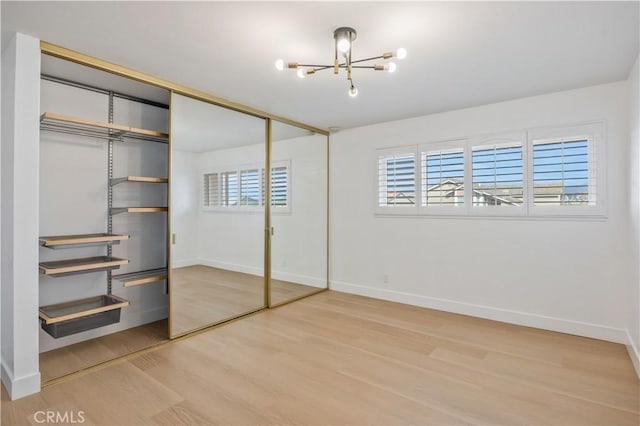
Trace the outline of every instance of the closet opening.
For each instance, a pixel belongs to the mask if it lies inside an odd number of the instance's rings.
[[[40,172],[39,190],[40,280],[39,284],[40,368],[43,385],[67,375],[168,341],[167,221],[168,201],[169,91],[43,54],[41,71]]]

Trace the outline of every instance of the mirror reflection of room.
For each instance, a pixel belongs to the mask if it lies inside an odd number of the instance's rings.
[[[265,120],[243,113],[179,95],[172,94],[171,222],[172,237],[170,291],[171,309],[171,335],[176,336],[255,311],[265,307],[264,256],[264,206]]]
[[[296,127],[273,120],[271,136],[271,191],[272,195],[271,212],[271,306],[295,300],[327,288],[327,137],[302,128]]]

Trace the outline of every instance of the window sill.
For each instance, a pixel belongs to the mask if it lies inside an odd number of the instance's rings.
[[[373,217],[380,218],[394,218],[417,219],[443,219],[466,220],[491,220],[524,221],[562,221],[585,222],[605,222],[609,219],[607,215],[493,215],[489,214],[475,215],[469,214],[465,215],[433,214],[387,213],[381,213],[375,212]]]

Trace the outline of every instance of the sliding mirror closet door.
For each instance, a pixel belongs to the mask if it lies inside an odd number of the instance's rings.
[[[170,330],[173,337],[252,312],[265,307],[264,253],[264,215],[263,196],[265,153],[265,120],[257,117],[173,93],[171,105],[171,149],[170,202],[171,210]]]
[[[271,244],[271,255],[270,306],[276,306],[318,292],[328,287],[328,137],[273,120],[271,128],[271,222],[272,229]]]

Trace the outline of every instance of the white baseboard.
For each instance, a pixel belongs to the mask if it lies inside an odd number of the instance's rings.
[[[625,344],[628,344],[628,335],[625,329],[555,317],[546,316],[533,313],[505,309],[415,294],[390,290],[337,281],[330,281],[330,289],[343,292],[412,305],[466,315],[509,323],[537,328]]]
[[[263,268],[239,264],[207,259],[202,259],[197,259],[197,264],[203,265],[215,268],[228,270],[236,272],[244,273],[257,276],[263,276]]]
[[[194,259],[174,260],[172,262],[172,268],[178,268],[196,265],[199,264],[199,260],[194,258]]]
[[[322,278],[315,277],[279,271],[272,271],[272,278],[274,279],[311,286],[319,288],[326,288],[327,284],[327,280]]]
[[[319,278],[310,276],[281,271],[276,271],[272,270],[272,277],[275,279],[322,288],[326,288],[326,279]],[[263,269],[250,266],[207,259],[198,259],[197,264],[208,266],[221,269],[230,270],[235,272],[239,272],[257,276],[263,276]]]
[[[628,330],[625,330],[627,339],[626,347],[638,377],[640,380],[640,353],[639,348],[635,344]]]
[[[1,366],[1,378],[11,400],[15,400],[29,395],[37,393],[40,391],[41,381],[41,377],[39,372],[35,372],[27,376],[16,378],[14,378],[10,370],[8,369],[3,359]]]

